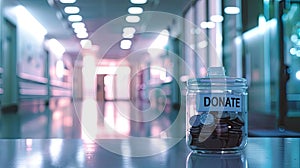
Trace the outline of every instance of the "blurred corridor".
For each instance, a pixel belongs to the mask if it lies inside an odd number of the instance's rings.
[[[300,153],[300,0],[116,0],[0,0],[0,167],[125,167],[129,168],[142,167],[190,167],[207,164],[211,167],[212,161],[219,167],[279,167],[298,168]],[[217,80],[227,79],[225,85],[215,85],[210,78],[203,82],[202,90],[195,86],[191,98],[187,96],[187,80],[207,77],[211,74]],[[209,106],[202,109],[201,100],[215,93],[222,96],[214,97],[219,105],[230,99],[236,107],[213,107]],[[214,152],[221,152],[221,157],[195,156],[188,149],[192,144],[201,146]],[[207,73],[210,67],[224,67],[226,77],[220,73]],[[211,129],[209,134],[203,131],[209,138],[204,140],[200,133],[206,126]],[[247,143],[245,151],[237,151]],[[226,153],[238,152],[225,158]]]
[[[205,77],[209,66],[223,66],[226,70],[226,75],[248,79],[249,136],[285,136],[292,137],[299,136],[300,128],[300,1],[236,0],[232,1],[220,0],[204,0],[188,1],[176,0],[177,5],[169,5],[174,1],[149,1],[138,5],[131,1],[121,2],[114,0],[110,2],[92,0],[67,2],[57,0],[41,1],[19,0],[0,0],[1,11],[0,34],[1,43],[0,50],[0,93],[1,103],[0,126],[0,138],[88,138],[99,139],[103,138],[150,137],[164,138],[173,137],[183,137],[185,128],[185,84],[188,79]],[[80,27],[85,31],[79,33],[76,26]],[[97,13],[97,5],[104,9]],[[134,6],[139,8],[127,9]]]
[[[38,102],[23,103],[21,106],[21,110],[17,113],[3,113],[1,116],[1,125],[0,138],[26,138],[40,139],[47,138],[84,139],[103,139],[126,138],[130,136],[139,137],[154,137],[161,138],[183,136],[176,132],[171,132],[163,131],[171,125],[178,116],[178,112],[171,109],[170,105],[163,105],[164,111],[163,110],[147,106],[147,110],[142,112],[128,101],[108,101],[102,104],[97,104],[96,100],[86,100],[78,103],[76,111],[73,104],[69,99],[63,98],[50,101],[49,108]],[[177,129],[184,131],[185,124],[182,124],[182,127]],[[179,116],[182,121],[180,122],[185,123],[184,118]]]

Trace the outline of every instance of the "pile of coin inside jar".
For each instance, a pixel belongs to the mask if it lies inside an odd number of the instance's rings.
[[[223,111],[225,112],[201,112],[196,115],[192,116],[189,120],[190,126],[191,126],[189,131],[191,136],[189,144],[192,149],[204,148],[208,149],[212,149],[231,148],[238,147],[241,145],[243,138],[244,121],[238,112],[229,112]]]

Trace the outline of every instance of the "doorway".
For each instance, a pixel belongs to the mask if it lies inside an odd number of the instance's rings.
[[[125,100],[129,100],[130,98],[130,89],[129,85],[130,81],[130,70],[129,66],[100,66],[102,67],[97,67],[97,88],[96,86],[97,92],[97,100],[100,101],[106,101]]]

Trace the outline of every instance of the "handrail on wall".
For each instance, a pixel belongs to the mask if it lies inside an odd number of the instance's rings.
[[[43,77],[41,77],[25,73],[20,73],[18,76],[20,79],[32,82],[33,83],[47,84],[48,80],[47,78]]]
[[[3,81],[2,77],[3,73],[3,69],[4,68],[0,67],[0,95],[2,95],[4,93],[3,88]]]
[[[18,76],[19,80],[19,91],[20,95],[22,95],[28,98],[32,96],[59,96],[63,95],[65,96],[72,95],[68,92],[71,92],[71,84],[66,82],[58,81],[51,80],[49,84],[48,86],[48,82],[47,78],[24,73],[20,73]],[[49,86],[50,90],[46,88]]]

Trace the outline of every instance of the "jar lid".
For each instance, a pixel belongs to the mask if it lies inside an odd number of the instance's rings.
[[[241,87],[245,89],[247,88],[247,81],[245,78],[241,78],[231,77],[225,76],[225,72],[224,67],[209,67],[208,70],[207,77],[201,78],[188,79],[187,84],[188,88],[197,87],[196,89],[200,87]]]

